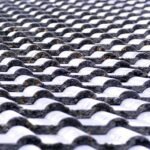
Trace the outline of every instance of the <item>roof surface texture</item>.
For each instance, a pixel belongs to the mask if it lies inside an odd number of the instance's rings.
[[[44,0],[0,0],[0,150],[150,150],[150,0]]]

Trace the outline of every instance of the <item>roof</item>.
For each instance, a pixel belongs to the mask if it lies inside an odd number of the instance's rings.
[[[64,0],[1,0],[0,3],[0,150],[87,150],[146,150],[150,149],[150,39],[150,4],[149,0]]]

